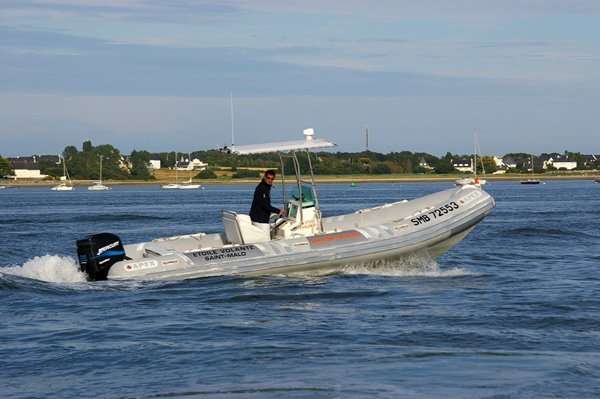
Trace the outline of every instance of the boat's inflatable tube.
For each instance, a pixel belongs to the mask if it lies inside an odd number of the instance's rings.
[[[77,241],[77,250],[80,266],[82,271],[87,273],[91,280],[105,280],[111,266],[116,263],[125,259],[125,251],[122,243],[120,239],[117,235],[110,233],[99,233]]]

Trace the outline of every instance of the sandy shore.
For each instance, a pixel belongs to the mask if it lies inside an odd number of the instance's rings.
[[[422,182],[434,182],[453,181],[461,178],[468,177],[468,175],[399,175],[392,174],[379,176],[367,175],[330,175],[316,176],[317,183],[343,183],[347,184],[354,183],[399,183]],[[599,178],[598,173],[592,174],[577,173],[579,174],[541,174],[537,175],[525,174],[496,175],[483,177],[489,181],[517,181],[531,178],[535,178],[541,180],[594,180]],[[8,187],[50,187],[59,183],[57,181],[47,180],[19,180],[17,181],[8,180],[4,181],[0,181],[0,184]],[[257,178],[249,179],[241,179],[219,178],[217,179],[194,179],[193,183],[208,185],[253,184],[258,182]],[[102,184],[111,185],[159,185],[172,183],[172,180],[105,180]],[[93,184],[94,180],[73,180],[74,186],[89,186]]]

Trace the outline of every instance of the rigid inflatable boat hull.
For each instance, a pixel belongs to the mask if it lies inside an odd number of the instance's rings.
[[[130,260],[118,262],[112,266],[108,274],[109,279],[172,280],[229,275],[252,276],[315,271],[321,269],[334,269],[354,264],[363,265],[375,264],[382,261],[393,261],[416,253],[435,258],[443,254],[463,239],[495,206],[493,198],[476,186],[464,186],[417,199],[364,210],[351,215],[331,218],[327,221],[329,226],[339,226],[344,230],[289,240],[275,240],[259,243],[196,249],[182,252],[170,252],[157,256],[152,255]],[[378,222],[360,225],[362,220]],[[152,248],[146,242],[139,247]],[[378,224],[379,220],[390,221]]]

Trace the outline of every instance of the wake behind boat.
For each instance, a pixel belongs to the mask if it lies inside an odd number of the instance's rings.
[[[202,233],[164,238],[124,246],[118,236],[108,233],[93,235],[77,242],[78,255],[81,268],[94,280],[109,279],[133,279],[166,280],[228,275],[248,276],[286,273],[334,268],[352,264],[375,265],[382,261],[398,259],[416,253],[423,253],[434,258],[444,253],[464,238],[495,206],[494,199],[479,186],[467,184],[409,201],[405,200],[364,209],[345,215],[322,217],[312,170],[310,149],[335,147],[330,141],[313,138],[313,129],[306,129],[303,141],[232,147],[230,151],[237,154],[250,154],[279,152],[282,168],[286,157],[291,159],[296,173],[295,191],[286,203],[287,217],[277,219],[272,223],[270,236],[252,223],[249,216],[225,210],[221,213],[225,232],[213,234]],[[301,179],[299,153],[306,153],[311,180]]]

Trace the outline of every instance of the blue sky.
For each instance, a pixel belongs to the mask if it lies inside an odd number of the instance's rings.
[[[234,94],[237,143],[298,139],[303,128],[313,127],[319,135],[336,141],[342,150],[352,151],[364,149],[363,128],[369,127],[371,149],[381,151],[471,152],[474,129],[478,131],[483,153],[562,151],[600,152],[597,110],[600,98],[600,2],[581,0],[457,0],[387,1],[367,2],[358,0],[285,2],[273,0],[241,1],[135,0],[0,0],[0,155],[59,152],[67,145],[90,139],[96,144],[112,143],[125,152],[135,149],[184,151],[222,146],[230,141],[229,93]]]

